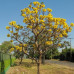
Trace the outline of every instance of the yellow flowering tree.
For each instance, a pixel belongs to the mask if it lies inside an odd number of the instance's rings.
[[[8,29],[10,31],[11,35],[9,34],[7,34],[8,37],[12,37],[10,38],[13,39],[20,43],[21,44],[22,44],[22,47],[26,47],[28,48],[28,46],[24,45],[23,44],[25,43],[22,39],[22,42],[21,42],[19,38],[20,38],[22,33],[18,32],[21,30],[22,30],[24,37],[23,35],[23,39],[24,39],[26,35],[25,34],[24,32],[25,28],[26,28],[28,32],[26,33],[31,33],[29,34],[33,36],[33,42],[31,43],[31,47],[32,46],[34,50],[34,54],[38,53],[39,55],[39,57],[37,59],[32,57],[29,57],[35,60],[37,64],[37,74],[40,74],[40,68],[41,58],[43,53],[46,52],[48,46],[49,47],[56,46],[60,47],[61,46],[60,41],[62,39],[68,36],[68,32],[71,32],[72,28],[74,25],[72,22],[70,25],[70,26],[66,23],[66,19],[61,18],[57,18],[53,17],[52,13],[51,15],[52,9],[48,8],[46,10],[44,3],[42,3],[44,2],[40,3],[36,1],[37,2],[30,3],[30,5],[28,7],[21,10],[21,15],[24,17],[23,22],[25,23],[26,27],[24,28],[23,26],[17,25],[15,21],[10,22],[9,25],[12,27],[7,26],[6,29]],[[22,48],[22,52],[23,50],[26,55],[27,53],[27,51],[26,51]],[[28,34],[28,40],[30,41],[32,40],[29,36]],[[15,30],[16,32],[13,31]],[[43,49],[44,46],[44,51]]]

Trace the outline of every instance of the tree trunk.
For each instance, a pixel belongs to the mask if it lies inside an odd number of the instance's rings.
[[[45,54],[46,53],[42,54],[42,62],[40,63],[45,64]]]
[[[37,74],[40,74],[40,63],[37,63]]]
[[[22,63],[23,57],[23,51],[24,47],[22,46],[21,58],[20,65]]]
[[[23,57],[21,55],[20,65],[22,63]]]
[[[40,66],[41,62],[42,54],[40,54],[37,64],[37,74],[40,74]]]

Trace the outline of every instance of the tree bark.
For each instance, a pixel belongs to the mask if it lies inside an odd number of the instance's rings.
[[[37,66],[37,74],[40,74],[40,63],[38,61]]]
[[[20,65],[22,63],[23,57],[21,57]]]
[[[40,54],[37,64],[37,74],[40,74],[40,68],[42,56],[42,54]]]
[[[40,63],[45,64],[45,54],[46,53],[42,54],[42,62]]]

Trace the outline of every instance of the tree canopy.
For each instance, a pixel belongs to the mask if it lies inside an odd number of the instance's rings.
[[[33,47],[34,54],[39,54],[39,58],[29,57],[35,60],[37,64],[38,68],[38,74],[40,74],[39,71],[39,67],[42,55],[44,53],[49,49],[47,48],[51,48],[52,46],[55,47],[60,47],[61,45],[61,43],[60,43],[62,39],[67,37],[69,32],[71,32],[72,28],[74,25],[72,22],[69,27],[68,23],[67,25],[66,19],[61,18],[57,18],[53,17],[52,13],[51,15],[52,9],[48,8],[46,10],[44,3],[42,2],[40,3],[36,1],[37,2],[30,3],[28,7],[21,10],[21,16],[23,16],[24,20],[23,18],[23,23],[25,23],[25,25],[23,26],[16,24],[16,21],[12,21],[8,24],[11,26],[8,26],[5,28],[9,30],[11,34],[7,34],[7,37],[11,37],[12,42],[13,41],[17,41],[19,44],[19,46],[15,46],[16,49],[20,51],[24,51],[24,53],[28,55],[27,49],[31,47]],[[30,45],[28,44],[27,43],[27,39],[30,43],[31,40],[31,44]],[[15,48],[11,48],[11,51],[15,50],[13,49]],[[33,38],[30,37],[32,36]]]

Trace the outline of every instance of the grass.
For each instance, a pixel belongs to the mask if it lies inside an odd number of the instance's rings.
[[[32,61],[29,59],[24,59],[22,64],[20,66],[19,63],[20,60],[16,60],[15,63],[16,66],[10,68],[8,72],[5,74],[9,74],[13,73],[11,74],[37,74],[37,67],[35,61],[33,64]],[[41,74],[74,74],[74,68],[72,68],[64,66],[53,64],[45,63],[47,64],[42,65],[41,63],[40,70]],[[11,72],[11,73],[10,73],[10,72]]]

